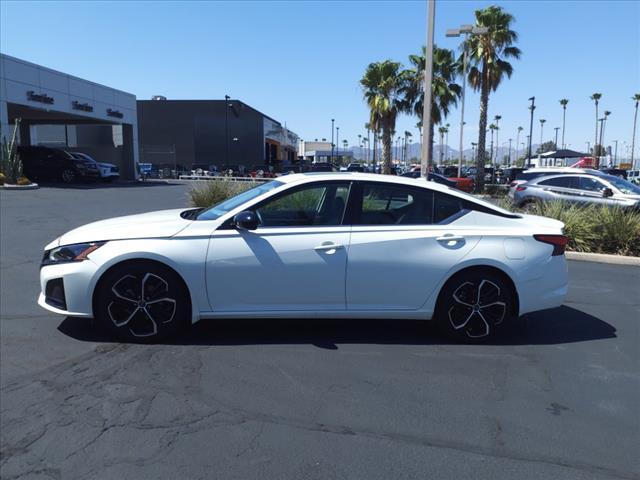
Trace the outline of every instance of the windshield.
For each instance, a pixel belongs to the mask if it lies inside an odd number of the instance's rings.
[[[604,178],[623,194],[630,195],[640,195],[640,187],[630,182],[619,177],[614,176],[610,175],[606,175]]]
[[[283,183],[274,180],[257,186],[228,199],[202,212],[198,215],[197,220],[215,220],[241,205],[273,189],[283,185]]]

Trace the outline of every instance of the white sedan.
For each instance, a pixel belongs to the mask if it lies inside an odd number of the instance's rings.
[[[355,173],[320,173],[285,175],[207,209],[178,209],[116,218],[92,223],[68,232],[45,247],[40,276],[40,306],[66,316],[93,317],[125,341],[155,341],[175,334],[186,326],[202,319],[229,318],[379,318],[435,320],[449,333],[464,341],[491,337],[500,325],[528,312],[560,306],[566,296],[568,279],[564,251],[567,240],[560,221],[529,215],[517,215],[459,191],[422,179]]]

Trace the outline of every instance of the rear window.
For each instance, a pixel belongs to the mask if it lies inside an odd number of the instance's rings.
[[[557,177],[540,181],[537,185],[552,186],[566,188],[579,188],[579,184],[578,177],[569,175],[567,176]]]

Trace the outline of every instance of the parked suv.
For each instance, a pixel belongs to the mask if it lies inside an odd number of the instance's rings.
[[[81,152],[68,152],[73,156],[78,159],[82,160],[86,160],[88,162],[92,162],[96,164],[102,180],[106,182],[110,182],[119,179],[120,176],[119,167],[114,164],[102,162],[98,162],[89,155]]]
[[[600,174],[596,175],[590,174],[581,174],[575,175],[558,174],[539,177],[524,184],[518,185],[515,190],[514,202],[517,206],[522,207],[540,202],[558,200],[578,204],[590,204],[616,206],[640,209],[640,187],[616,176]]]
[[[61,149],[38,146],[18,146],[18,152],[23,165],[23,169],[24,175],[32,181],[40,180],[59,180],[65,183],[71,183],[80,179],[97,179],[101,177],[96,162],[80,159]]]

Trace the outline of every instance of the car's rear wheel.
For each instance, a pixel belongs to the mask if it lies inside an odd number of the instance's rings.
[[[489,270],[472,270],[455,275],[445,285],[440,294],[436,308],[436,319],[440,327],[447,335],[459,340],[469,342],[484,341],[494,337],[499,330],[513,315],[516,310],[514,305],[515,297],[512,287],[503,277]]]
[[[77,176],[75,171],[71,168],[67,168],[62,171],[60,175],[60,179],[65,183],[68,184],[72,183],[76,180]]]
[[[174,336],[190,324],[191,305],[187,290],[179,276],[171,269],[157,262],[137,261],[122,264],[108,271],[98,284],[94,298],[94,315],[101,324],[123,341],[151,343]]]

